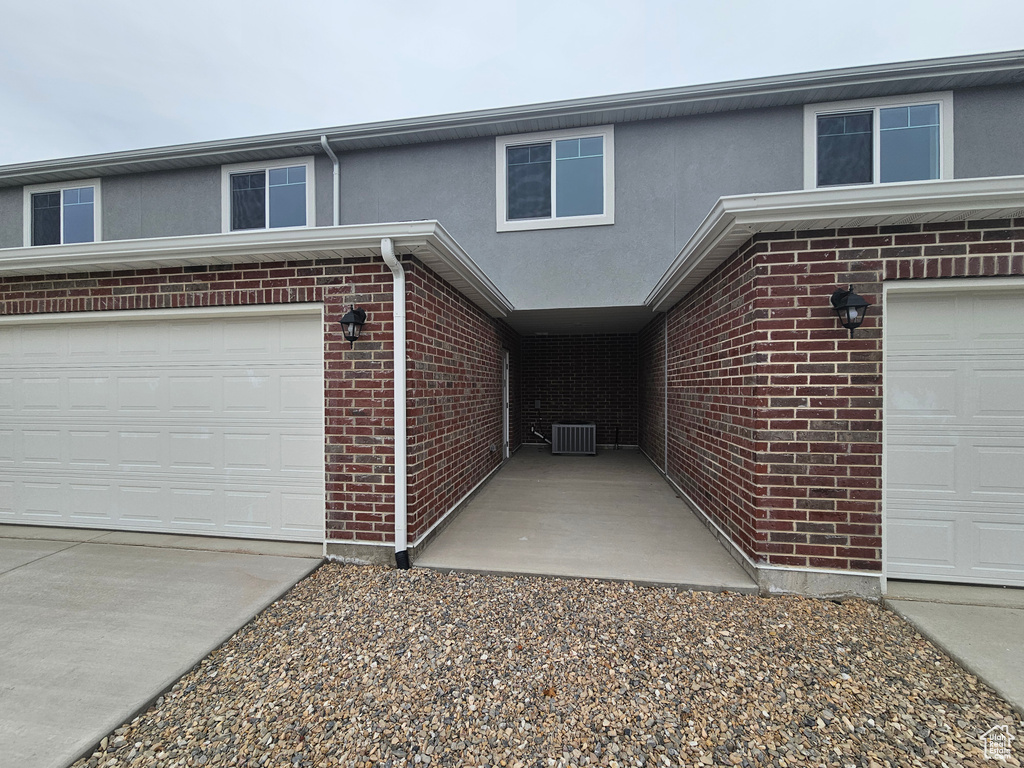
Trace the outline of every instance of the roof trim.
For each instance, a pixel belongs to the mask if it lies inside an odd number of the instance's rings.
[[[251,263],[339,258],[344,256],[381,257],[381,238],[391,238],[397,253],[415,256],[492,317],[506,317],[514,307],[467,253],[437,221],[418,221],[299,229],[266,230],[130,240],[104,241],[81,244],[12,248],[0,250],[0,275],[46,275],[83,273],[89,271],[138,270],[197,265]]]
[[[975,179],[919,182],[721,197],[647,297],[645,304],[653,310],[663,312],[675,305],[755,234],[775,231],[832,229],[846,227],[910,224],[943,221],[1013,218],[1024,217],[1024,175]]]
[[[880,87],[906,81],[906,92],[921,90],[917,81],[944,78],[949,81],[941,89],[929,84],[925,90],[941,90],[1015,80],[1024,82],[1024,50],[837,69],[534,104],[303,131],[279,133],[0,166],[0,186],[13,186],[34,179],[52,181],[61,178],[166,168],[171,161],[182,167],[233,162],[233,157],[255,152],[267,157],[320,151],[320,137],[325,134],[334,148],[343,150],[505,134],[551,129],[567,118],[581,125],[629,121],[673,114],[673,108],[683,115],[687,105],[703,104],[702,111],[720,111],[753,105],[762,106],[831,100],[829,90],[854,86]],[[614,111],[617,119],[608,120],[609,111]]]

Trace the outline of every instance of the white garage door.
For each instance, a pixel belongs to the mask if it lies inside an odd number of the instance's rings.
[[[322,540],[324,524],[324,464],[322,323],[319,308],[297,307],[260,315],[193,310],[79,315],[0,322],[0,522],[296,540]]]
[[[885,558],[888,577],[1024,586],[1024,285],[1018,283],[1015,290],[971,290],[902,293],[891,290],[886,296],[885,317]]]

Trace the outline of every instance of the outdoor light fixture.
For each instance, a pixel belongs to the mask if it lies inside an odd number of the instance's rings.
[[[866,310],[871,305],[865,299],[854,292],[851,285],[848,290],[837,289],[831,296],[831,303],[841,321],[842,325],[850,331],[850,337],[852,338],[854,330],[862,324]]]
[[[354,347],[354,342],[358,339],[363,325],[366,319],[366,312],[362,309],[355,308],[354,305],[350,305],[350,309],[342,318],[340,322],[346,339],[350,342],[350,347]]]

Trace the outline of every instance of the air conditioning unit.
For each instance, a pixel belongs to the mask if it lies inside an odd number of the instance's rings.
[[[596,455],[596,427],[595,423],[579,422],[552,423],[552,454],[591,455]]]

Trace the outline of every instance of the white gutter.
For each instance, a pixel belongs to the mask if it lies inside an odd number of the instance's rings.
[[[339,160],[336,154],[330,146],[326,135],[321,135],[320,139],[322,147],[331,159],[333,164],[333,215],[332,220],[333,226],[339,226],[340,190],[340,167]]]
[[[666,311],[673,306],[756,233],[795,230],[811,230],[981,219],[1015,219],[1024,215],[1024,176],[1004,176],[970,179],[943,180],[728,196],[720,198],[645,300],[645,305],[657,312]]]
[[[1019,82],[1024,65],[1024,51],[1009,51],[766,77],[460,113],[194,143],[0,166],[0,187],[139,171],[166,168],[168,163],[182,162],[181,167],[238,162],[250,153],[283,158],[307,153],[327,131],[335,144],[345,149],[361,149],[550,129],[569,125],[591,125],[676,116],[735,108],[750,108],[843,100],[852,89],[857,97],[895,93],[947,90]]]
[[[133,270],[213,264],[232,264],[375,256],[382,238],[388,238],[405,253],[414,256],[491,317],[507,317],[514,307],[468,254],[436,221],[416,221],[353,225],[262,230],[46,246],[0,248],[0,275],[61,275],[97,271]]]
[[[382,257],[393,273],[393,336],[394,468],[394,542],[396,566],[402,570],[410,567],[408,554],[407,461],[406,384],[406,362],[405,271],[395,255],[393,243],[390,238],[383,238],[380,244]]]

